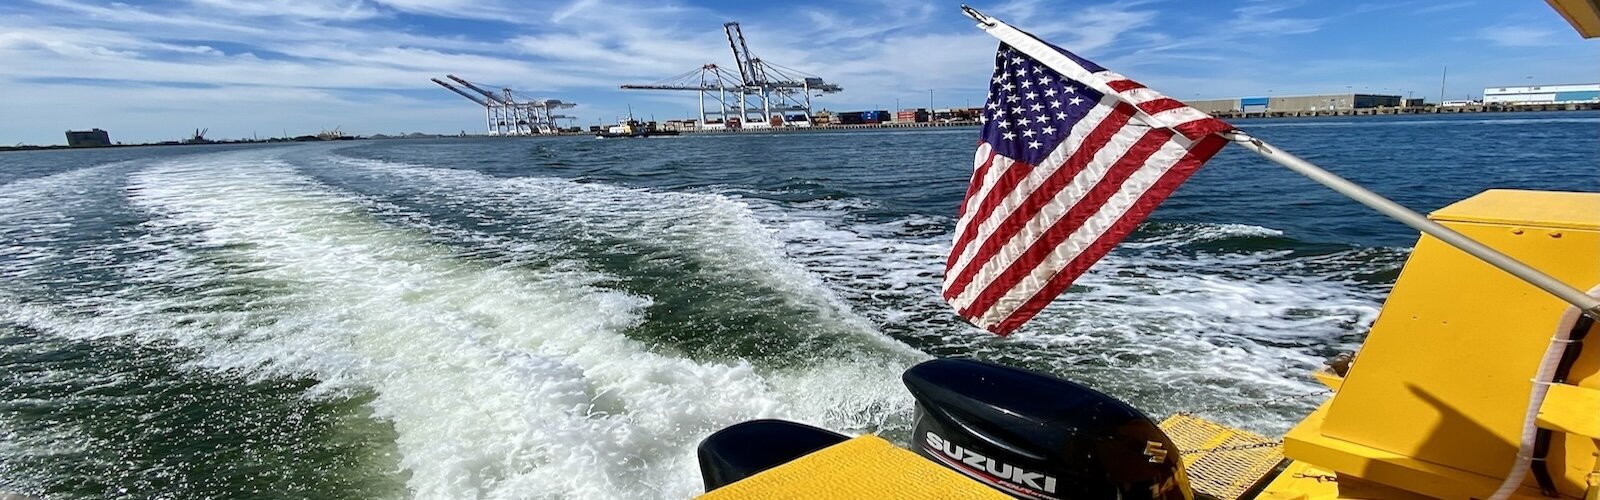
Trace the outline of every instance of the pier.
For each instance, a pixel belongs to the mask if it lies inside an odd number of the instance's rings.
[[[1216,117],[1227,119],[1258,118],[1289,118],[1312,117],[1447,114],[1472,113],[1502,113],[1600,110],[1600,103],[1578,103],[1572,104],[1495,105],[1428,106],[1388,106],[1367,108],[1324,110],[1267,111],[1261,112],[1219,111],[1211,113]],[[789,127],[737,130],[715,129],[682,129],[683,134],[719,134],[824,131],[847,130],[915,129],[980,126],[980,122],[973,120],[954,120],[934,122],[887,122],[867,124],[842,124],[820,123],[808,128],[793,128]]]
[[[1600,110],[1600,103],[1569,103],[1565,104],[1517,104],[1513,105],[1491,104],[1483,104],[1444,106],[1431,105],[1419,106],[1384,106],[1348,109],[1288,110],[1241,111],[1235,110],[1210,112],[1215,117],[1228,119],[1251,118],[1285,118],[1304,117],[1427,114],[1486,113],[1573,111]]]

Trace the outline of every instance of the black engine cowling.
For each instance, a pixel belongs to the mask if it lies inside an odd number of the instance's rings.
[[[833,432],[799,423],[765,419],[739,423],[719,431],[704,439],[698,447],[697,454],[705,488],[708,492],[736,482],[821,449],[848,440],[845,436]]]
[[[1039,373],[971,360],[941,359],[922,363],[905,372],[902,378],[917,402],[912,447],[924,456],[1016,497],[1035,499],[1153,499],[1174,500],[1192,498],[1177,447],[1153,421],[1133,407],[1087,387]]]

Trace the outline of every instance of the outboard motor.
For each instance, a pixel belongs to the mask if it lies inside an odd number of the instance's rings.
[[[755,420],[736,424],[713,434],[700,443],[697,453],[705,490],[709,492],[786,463],[826,447],[846,441],[847,437],[833,432],[803,424],[778,420]]]
[[[1153,499],[1176,500],[1193,498],[1177,447],[1155,422],[1130,405],[1086,387],[1040,373],[971,360],[941,359],[924,362],[906,371],[902,378],[917,402],[912,447],[923,456],[1016,497],[1028,499]]]

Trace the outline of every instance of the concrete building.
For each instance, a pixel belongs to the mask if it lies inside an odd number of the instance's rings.
[[[1235,111],[1241,109],[1240,99],[1218,99],[1196,100],[1184,101],[1191,107],[1200,111],[1212,114]]]
[[[111,145],[107,131],[96,128],[88,131],[66,131],[67,142],[69,147],[102,147]]]
[[[1600,83],[1595,84],[1575,84],[1490,87],[1484,89],[1482,101],[1486,104],[1567,104],[1600,102]]]
[[[1189,101],[1190,106],[1207,113],[1241,112],[1248,113],[1322,111],[1362,109],[1368,108],[1401,106],[1406,100],[1400,96],[1346,93],[1296,96],[1251,97]]]

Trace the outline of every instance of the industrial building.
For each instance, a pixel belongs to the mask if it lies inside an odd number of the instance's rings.
[[[96,128],[86,131],[67,131],[66,134],[67,143],[69,147],[103,147],[112,145],[107,132],[101,129]]]
[[[1483,104],[1568,104],[1600,102],[1600,83],[1594,84],[1575,84],[1491,87],[1483,89]]]
[[[1306,95],[1300,96],[1246,97],[1238,98],[1189,101],[1190,106],[1198,110],[1209,113],[1247,113],[1326,111],[1331,111],[1400,106],[1407,101],[1403,97],[1394,95],[1383,95],[1344,93],[1340,94]]]

